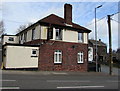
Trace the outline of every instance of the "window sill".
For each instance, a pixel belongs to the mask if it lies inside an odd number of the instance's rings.
[[[61,65],[63,63],[53,63],[56,65]]]
[[[85,64],[83,63],[76,63],[79,64]]]
[[[37,56],[30,56],[33,57],[39,57]]]

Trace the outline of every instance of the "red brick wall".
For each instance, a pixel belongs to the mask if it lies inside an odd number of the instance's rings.
[[[40,48],[39,66],[39,70],[47,70],[62,71],[87,71],[87,50],[86,52],[87,48],[87,45],[75,43],[59,42],[50,41],[48,42],[47,43],[42,45]],[[62,63],[60,64],[54,64],[54,52],[57,50],[61,50],[62,52]],[[79,51],[83,51],[84,53],[84,60],[86,59],[83,64],[78,64],[77,61],[77,54]],[[75,48],[72,48],[72,46],[75,46]]]
[[[39,59],[38,68],[39,70],[50,71],[80,71],[82,72],[87,71],[88,54],[88,46],[87,44],[75,43],[66,42],[52,41],[48,40],[50,41],[44,42],[44,44],[40,46],[39,55]],[[54,61],[54,52],[57,50],[61,50],[62,52],[62,63],[60,64],[55,64]],[[77,61],[77,53],[81,51],[84,52],[84,63],[82,63],[78,64]],[[29,42],[29,44],[33,44],[42,42],[45,40],[35,40],[37,41]],[[74,45],[74,49],[73,47]]]

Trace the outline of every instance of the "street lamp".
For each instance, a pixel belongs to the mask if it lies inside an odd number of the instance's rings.
[[[96,73],[98,70],[97,71],[98,66],[97,63],[98,65],[97,58],[97,30],[96,17],[96,9],[102,7],[102,5],[101,5],[95,8],[95,35],[96,45],[95,50],[96,48],[95,54],[96,58],[95,56],[96,60]]]

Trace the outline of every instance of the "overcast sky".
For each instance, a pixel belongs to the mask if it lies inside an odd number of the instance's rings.
[[[100,39],[105,43],[108,45],[108,31],[107,26],[108,28],[107,21],[107,15],[116,14],[110,17],[114,20],[111,20],[112,32],[112,45],[115,50],[118,48],[118,24],[120,24],[116,21],[118,21],[118,13],[117,14],[114,13],[118,12],[118,6],[118,2],[89,2],[85,2],[78,0],[80,2],[67,2],[68,3],[72,5],[73,9],[73,22],[85,27],[93,31],[89,34],[89,38],[92,39],[90,38],[94,39],[94,20],[95,15],[94,11],[96,6],[102,5],[102,7],[97,9],[97,13],[96,11],[97,16],[97,20],[101,19],[101,20],[97,22],[98,39]],[[29,0],[26,2],[4,2],[0,3],[0,20],[3,20],[5,24],[6,33],[9,34],[16,34],[16,32],[19,26],[22,25],[26,24],[30,22],[34,23],[39,20],[51,14],[55,14],[61,17],[64,17],[64,5],[66,2],[61,1],[63,2],[29,2],[31,1]]]

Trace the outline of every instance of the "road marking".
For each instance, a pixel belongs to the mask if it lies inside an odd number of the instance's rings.
[[[88,80],[47,80],[47,82],[91,82]]]
[[[17,81],[15,80],[0,80],[1,81]]]
[[[118,82],[116,83],[120,82],[120,81],[115,81],[109,80],[106,82]]]
[[[72,86],[68,87],[56,87],[59,89],[64,89],[67,88],[65,89],[74,88],[94,88],[105,87],[103,86]]]
[[[20,87],[0,87],[0,89],[20,89]]]
[[[56,74],[61,75],[59,74],[63,75],[66,75],[68,73],[63,73],[53,72],[51,73],[58,75]]]

